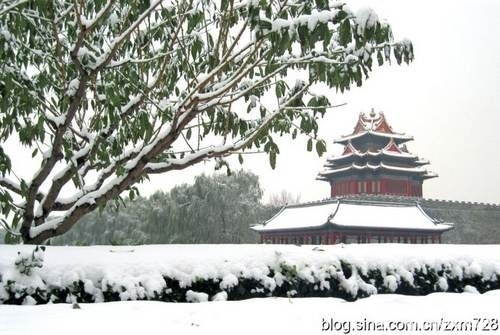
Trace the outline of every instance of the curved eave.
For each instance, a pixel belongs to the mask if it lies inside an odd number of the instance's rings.
[[[407,227],[395,227],[373,226],[351,226],[335,224],[334,222],[330,222],[330,226],[331,226],[340,230],[361,230],[365,231],[369,230],[384,231],[407,231],[424,232],[428,233],[443,232],[453,229],[453,226],[442,223],[443,224],[437,224],[434,229],[417,228]],[[437,227],[438,225],[443,227]]]
[[[424,179],[429,179],[438,177],[438,174],[431,172],[426,172],[428,173],[424,175],[423,178]]]
[[[308,226],[297,227],[268,229],[264,226],[266,225],[256,225],[249,228],[257,232],[274,232],[278,233],[283,232],[289,232],[293,231],[296,232],[306,230],[319,230],[327,228],[332,224],[328,222],[327,222],[322,225]]]
[[[320,174],[317,175],[319,176],[316,176],[315,180],[324,181],[328,181],[330,180],[326,177]]]
[[[383,151],[374,152],[368,151],[364,153],[357,152],[335,157],[328,158],[326,164],[334,164],[348,159],[355,156],[360,158],[369,157],[383,157],[394,158],[412,162],[419,165],[426,165],[430,163],[429,161],[421,160],[416,155],[408,154],[403,154],[393,153],[384,149]]]
[[[341,168],[328,170],[320,172],[319,175],[326,176],[345,172],[350,171],[360,171],[367,170],[374,171],[383,170],[395,172],[408,173],[418,174],[426,178],[430,178],[437,177],[437,175],[419,167],[411,168],[407,168],[391,166],[382,163],[376,166],[368,164],[360,166],[353,164],[349,166]]]
[[[430,164],[430,161],[428,160],[420,159],[416,159],[418,160],[414,161],[414,163],[419,165],[420,166],[426,165]]]
[[[334,143],[345,144],[349,141],[367,136],[371,136],[392,139],[398,144],[400,144],[408,141],[413,140],[413,137],[408,135],[396,133],[386,133],[370,130],[354,134],[343,136],[342,138],[334,140]]]
[[[452,229],[455,227],[453,225],[446,223],[435,224],[437,226],[441,226],[433,229],[429,229],[406,227],[395,227],[373,226],[364,226],[360,225],[356,226],[348,225],[341,225],[334,222],[326,222],[325,224],[318,226],[313,226],[293,227],[289,228],[267,229],[266,230],[265,225],[256,225],[249,228],[257,232],[283,233],[290,232],[297,232],[307,230],[320,230],[332,228],[339,230],[359,230],[365,231],[369,230],[374,231],[410,231],[431,233],[440,232],[444,232]]]
[[[411,159],[416,161],[418,160],[418,156],[407,153],[400,153],[392,152],[388,150],[382,150],[381,153],[384,156],[399,158],[407,159]]]

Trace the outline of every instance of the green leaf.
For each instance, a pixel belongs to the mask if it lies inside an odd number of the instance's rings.
[[[377,53],[377,57],[378,63],[379,66],[383,65],[383,57],[381,52],[380,49]]]
[[[271,168],[274,170],[276,166],[276,153],[275,151],[271,151],[269,154],[269,160]]]
[[[315,3],[316,1],[316,6],[318,10],[323,9],[329,9],[328,2],[328,0],[316,0]]]
[[[130,189],[129,192],[129,200],[133,201],[135,198],[135,193],[133,189]]]
[[[270,21],[264,20],[259,20],[259,21],[258,25],[261,30],[270,30],[272,29],[272,25]]]
[[[311,152],[312,151],[313,141],[312,143],[312,138],[309,138],[307,144],[307,151]]]
[[[316,151],[318,155],[319,156],[321,157],[326,151],[326,144],[324,140],[318,140],[316,143]]]
[[[7,232],[4,237],[4,243],[7,244],[17,244],[21,243],[21,236],[15,235],[9,232]]]
[[[278,81],[275,86],[275,93],[277,98],[281,98],[284,94],[284,86],[282,82],[280,81]]]
[[[239,153],[238,156],[238,160],[240,164],[243,164],[244,160],[243,161],[243,157],[241,153]]]
[[[340,24],[339,31],[339,39],[340,45],[345,46],[352,41],[352,36],[351,27],[349,19],[344,19],[344,21]]]

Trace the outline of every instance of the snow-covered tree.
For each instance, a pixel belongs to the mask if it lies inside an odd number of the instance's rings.
[[[241,170],[234,172],[229,176],[224,173],[197,176],[193,185],[184,184],[176,186],[168,192],[157,192],[148,198],[138,197],[132,201],[124,199],[126,206],[118,209],[108,205],[103,211],[95,211],[82,218],[74,228],[65,234],[50,240],[51,244],[60,245],[145,244],[188,243],[257,243],[258,234],[249,229],[250,226],[268,219],[281,208],[262,205],[261,200],[263,194],[257,175]]]
[[[206,159],[214,158],[224,165],[223,157],[234,154],[256,149],[268,153],[272,167],[280,150],[273,139],[273,134],[308,134],[315,138],[317,131],[317,118],[330,106],[327,97],[313,94],[310,87],[319,82],[343,92],[353,84],[360,85],[371,70],[373,58],[380,64],[393,58],[399,63],[414,58],[410,41],[394,42],[389,24],[381,22],[373,11],[365,9],[353,14],[343,3],[324,0],[261,0],[221,1],[207,0],[5,0],[0,3],[0,186],[0,204],[3,217],[2,222],[12,236],[19,235],[25,243],[38,243],[67,231],[84,215],[129,191],[132,196],[137,192],[134,185],[150,175],[183,169]],[[34,171],[28,179],[16,172],[17,166],[12,166],[10,158],[23,148],[32,152]],[[324,140],[308,141],[309,151],[315,146],[319,154],[325,151]],[[305,79],[291,84],[289,78],[292,71],[306,73]],[[5,142],[12,137],[20,142],[13,151]]]
[[[280,208],[287,205],[291,205],[300,203],[300,198],[301,198],[300,194],[293,194],[287,190],[285,190],[285,189],[278,193],[274,193],[269,197],[268,204],[269,205],[273,207]]]

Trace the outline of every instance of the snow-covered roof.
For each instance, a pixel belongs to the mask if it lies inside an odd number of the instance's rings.
[[[272,218],[262,225],[253,226],[252,229],[259,231],[262,230],[272,230],[314,227],[320,227],[328,223],[328,219],[331,214],[335,212],[338,206],[338,202],[321,202],[323,203],[300,205],[296,205],[286,206]]]
[[[452,225],[441,223],[427,215],[417,202],[398,203],[390,202],[337,199],[333,201],[326,201],[314,204],[296,205],[284,207],[279,213],[262,225],[253,226],[252,229],[261,232],[325,227],[352,229],[410,230],[431,231],[441,232],[452,229]]]
[[[372,109],[370,113],[360,113],[358,120],[354,128],[354,131],[349,135],[343,136],[339,139],[335,140],[334,143],[339,143],[344,144],[351,140],[365,136],[374,136],[390,138],[399,143],[402,143],[413,139],[413,137],[402,133],[398,133],[393,131],[391,126],[388,123],[383,112],[379,112],[377,113]]]
[[[344,144],[349,141],[366,136],[371,136],[389,138],[394,139],[396,142],[401,143],[408,141],[413,140],[413,136],[402,134],[381,132],[373,130],[366,130],[358,133],[353,134],[345,136],[343,136],[339,139],[334,140],[334,143]]]
[[[382,169],[393,171],[422,174],[426,178],[430,178],[437,177],[437,174],[430,172],[424,168],[420,166],[410,167],[401,167],[382,163],[375,165],[369,163],[362,165],[358,165],[354,163],[349,165],[341,167],[335,168],[336,167],[327,168],[319,173],[320,178],[321,176],[339,173],[351,170],[358,170],[360,171],[365,170],[369,170],[376,171]]]
[[[416,155],[404,152],[399,153],[383,149],[382,150],[361,152],[356,150],[340,156],[333,156],[328,158],[327,161],[335,161],[342,160],[349,157],[353,156],[362,157],[368,156],[375,157],[384,155],[394,157],[400,158],[419,159]],[[429,161],[416,160],[415,163],[420,163],[427,162]]]

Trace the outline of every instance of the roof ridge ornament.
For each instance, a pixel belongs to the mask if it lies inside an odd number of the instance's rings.
[[[374,108],[372,107],[369,115],[371,118],[375,118],[376,117],[376,113]]]

